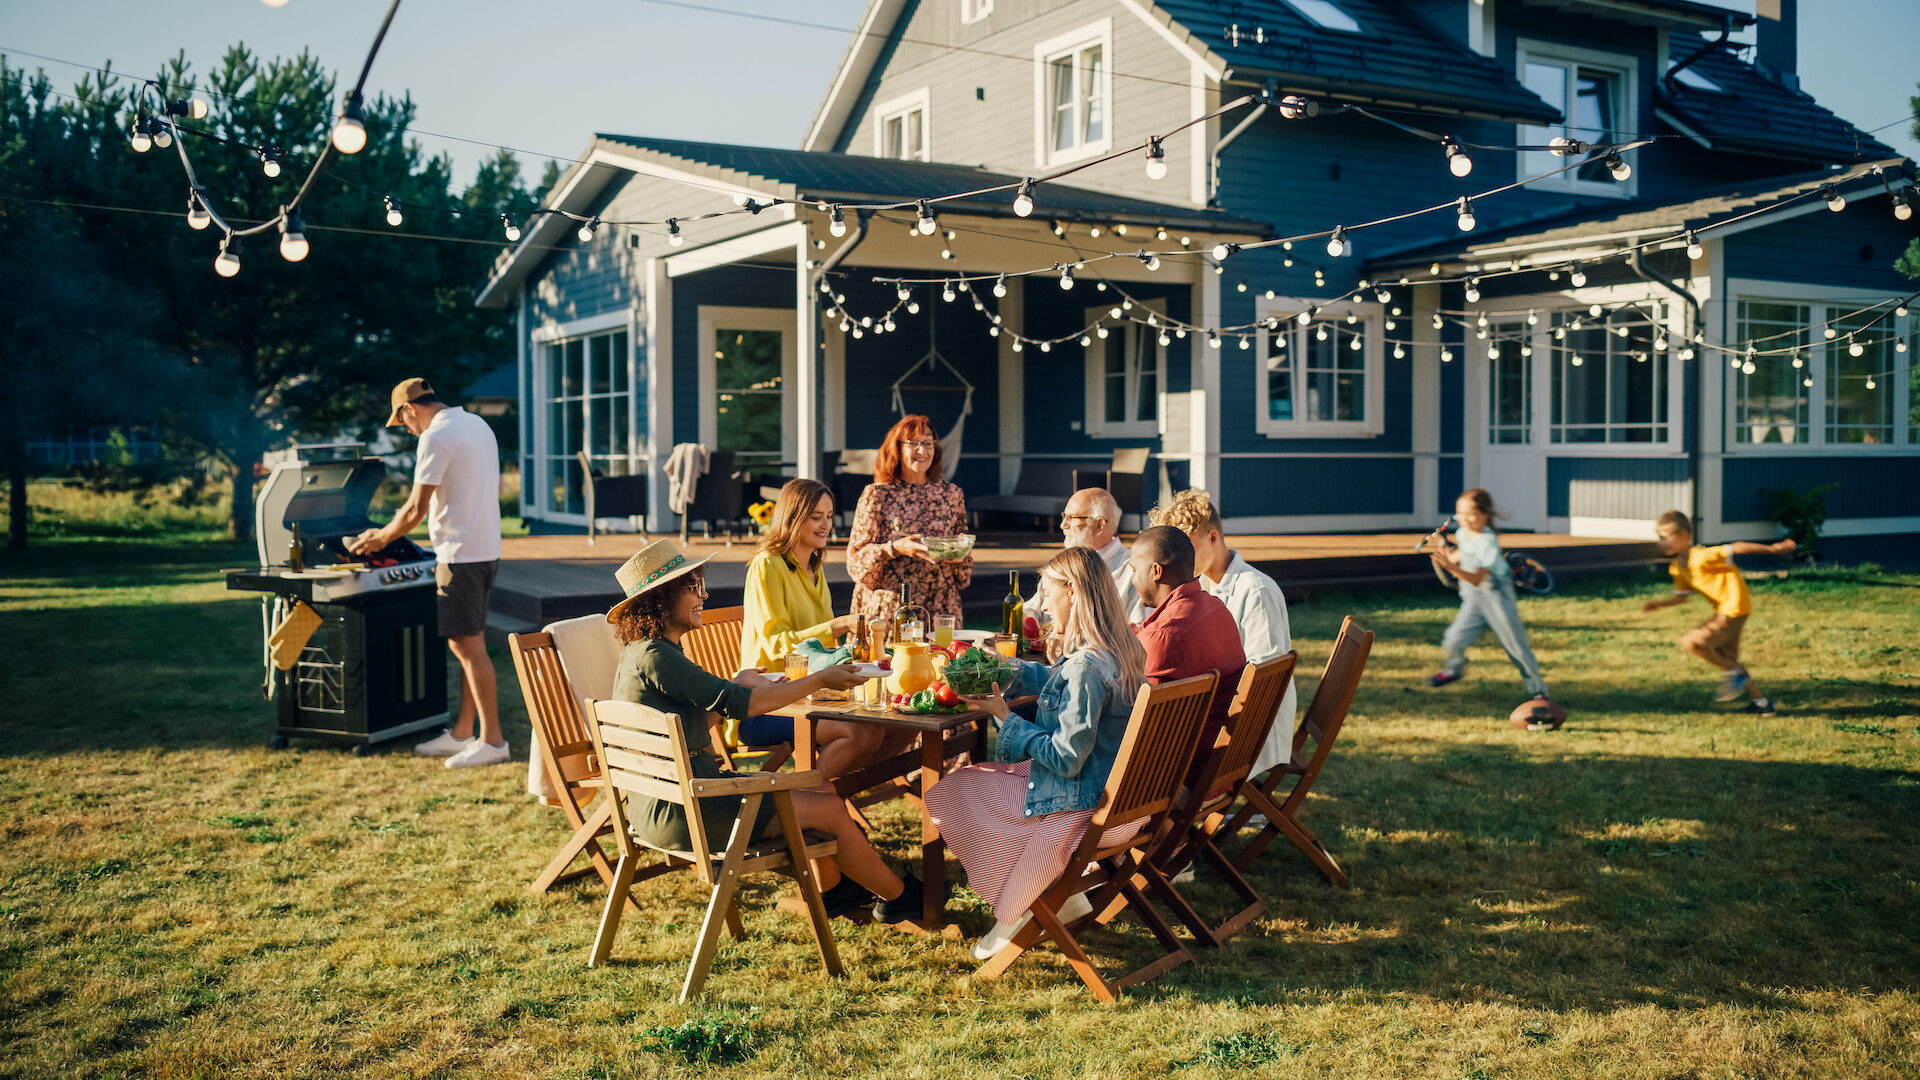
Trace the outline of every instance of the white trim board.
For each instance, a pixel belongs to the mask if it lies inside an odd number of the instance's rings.
[[[1432,515],[1422,515],[1417,511],[1404,514],[1305,515],[1266,515],[1224,518],[1223,526],[1228,536],[1262,533],[1340,533],[1430,528]]]
[[[631,327],[634,315],[633,309],[624,308],[619,310],[581,318],[562,323],[550,323],[535,327],[529,334],[529,340],[537,345],[623,327]]]
[[[807,242],[806,227],[802,222],[793,221],[720,241],[677,254],[666,256],[663,260],[668,277],[676,277],[711,269],[774,253],[791,251]]]
[[[1920,516],[1866,518],[1831,518],[1820,528],[1821,535],[1827,537],[1920,533]],[[1728,539],[1778,536],[1782,530],[1778,522],[1770,521],[1725,522],[1719,526],[1721,532],[1713,542],[1724,542]]]

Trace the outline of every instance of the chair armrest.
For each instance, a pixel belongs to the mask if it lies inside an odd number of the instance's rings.
[[[697,799],[744,795],[759,792],[797,790],[820,787],[825,781],[820,770],[808,770],[803,772],[783,773],[761,773],[750,776],[713,778],[695,778],[689,782]]]
[[[1026,695],[1023,696],[1007,699],[1007,704],[1011,707],[1021,707],[1038,701],[1038,695]]]

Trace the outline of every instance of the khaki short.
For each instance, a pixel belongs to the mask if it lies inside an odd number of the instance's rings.
[[[438,632],[441,637],[462,637],[482,634],[485,627],[490,595],[500,563],[496,560],[482,563],[439,563],[435,570]]]
[[[1697,644],[1709,651],[1720,655],[1730,662],[1738,663],[1741,633],[1748,616],[1730,616],[1715,614],[1688,632],[1680,639],[1682,644]]]

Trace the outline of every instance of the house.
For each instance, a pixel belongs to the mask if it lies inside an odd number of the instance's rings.
[[[963,429],[958,482],[972,492],[1011,491],[1024,465],[1103,462],[1114,448],[1149,446],[1148,496],[1191,484],[1213,491],[1235,530],[1321,531],[1429,527],[1465,486],[1490,487],[1512,527],[1643,538],[1660,510],[1690,509],[1706,541],[1769,533],[1767,490],[1833,482],[1828,533],[1920,533],[1920,391],[1909,370],[1916,319],[1893,303],[1914,287],[1890,267],[1916,234],[1910,164],[1797,89],[1795,0],[1765,0],[1751,51],[1725,44],[1756,17],[1674,0],[872,0],[797,150],[600,134],[548,197],[547,210],[499,260],[477,301],[516,317],[527,516],[582,524],[577,448],[616,473],[653,473],[677,442],[701,442],[795,476],[818,473],[823,451],[875,446],[901,407]],[[1034,187],[1030,214],[1016,213],[1014,187],[1082,165]],[[1538,149],[1557,137],[1602,148],[1565,157]],[[673,525],[658,483],[649,525]],[[1324,233],[1338,225],[1352,250],[1335,256]],[[913,366],[934,350],[948,365]]]

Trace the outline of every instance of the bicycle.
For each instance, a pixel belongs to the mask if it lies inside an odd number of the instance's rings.
[[[1549,569],[1526,552],[1514,550],[1503,553],[1509,569],[1516,591],[1532,595],[1546,595],[1551,593],[1555,585],[1554,576]],[[1458,581],[1437,566],[1432,569],[1438,582],[1450,591],[1458,591]],[[1445,535],[1453,525],[1454,519],[1450,514],[1435,531],[1445,540]],[[1428,537],[1422,537],[1413,550],[1415,554],[1425,552]]]

